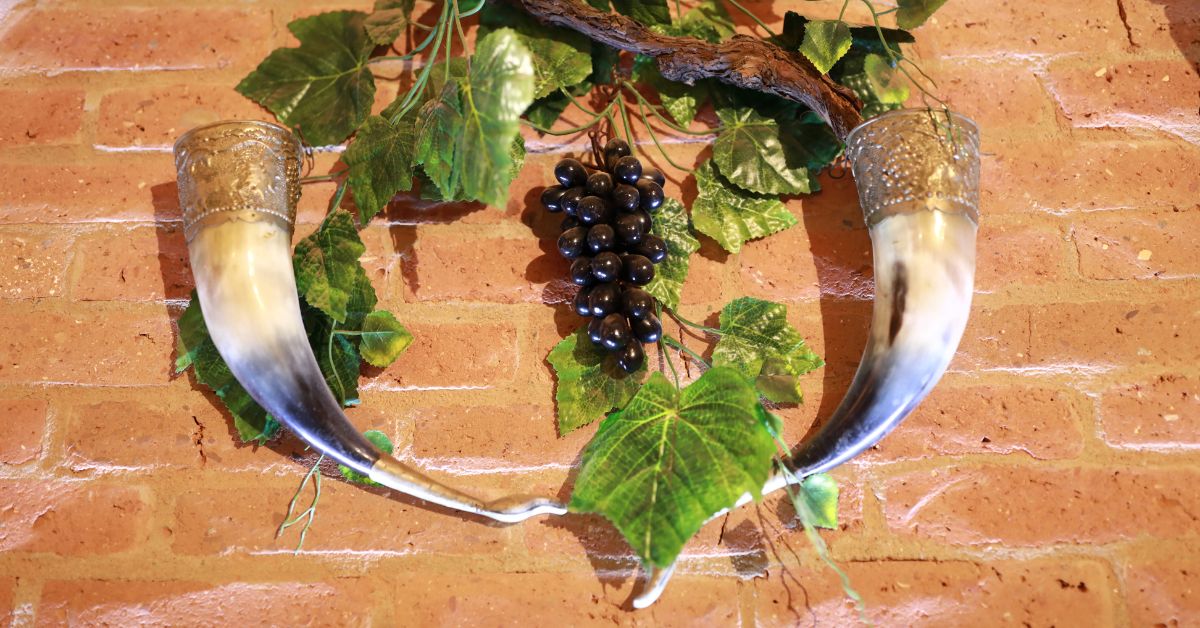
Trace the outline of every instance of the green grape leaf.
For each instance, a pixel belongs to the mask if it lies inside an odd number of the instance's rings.
[[[363,125],[343,155],[343,160],[348,167],[347,180],[360,216],[360,220],[365,224],[383,208],[400,191],[406,191],[412,188],[413,147],[415,136],[412,120],[406,117],[394,125],[381,116],[370,116]]]
[[[675,199],[667,199],[654,217],[651,233],[663,239],[667,245],[668,254],[665,260],[656,265],[654,279],[643,288],[652,295],[667,309],[675,309],[679,304],[683,285],[689,272],[690,256],[701,247],[691,230],[687,213],[682,203]]]
[[[542,128],[549,128],[555,123],[570,104],[569,98],[561,92],[555,92],[536,100],[525,112],[524,117],[532,123]]]
[[[375,0],[373,11],[364,21],[365,28],[372,42],[378,45],[390,45],[402,34],[411,21],[411,17],[415,4],[415,0]]]
[[[611,0],[611,4],[617,12],[628,16],[647,26],[660,25],[667,25],[671,23],[670,11],[666,0]]]
[[[374,46],[364,27],[365,13],[339,10],[291,21],[288,27],[301,43],[299,47],[276,49],[236,87],[239,92],[271,110],[283,123],[297,130],[308,144],[318,146],[339,144],[356,130],[369,115],[375,92],[375,84],[367,63]]]
[[[342,406],[354,406],[360,403],[357,385],[360,372],[361,358],[354,342],[338,332],[340,328],[338,324],[321,311],[306,303],[301,303],[301,309],[310,345],[327,385]]]
[[[592,84],[605,85],[613,83],[613,71],[620,63],[620,51],[599,42],[593,42],[592,49],[592,72],[588,79]]]
[[[790,163],[781,137],[782,129],[774,118],[766,117],[750,107],[731,108],[723,107],[716,111],[722,123],[722,129],[713,146],[713,160],[720,172],[732,183],[750,192],[761,194],[789,194],[808,193],[812,190],[809,171],[804,163]]]
[[[732,367],[748,378],[753,378],[759,391],[770,400],[779,403],[802,403],[803,394],[798,381],[801,376],[823,365],[821,358],[812,352],[801,335],[786,319],[787,307],[781,304],[749,297],[742,297],[731,302],[722,309],[719,319],[721,335],[712,355],[712,365]]]
[[[896,17],[897,25],[904,29],[914,29],[925,23],[928,18],[944,4],[947,0],[897,0],[898,9]]]
[[[571,30],[543,25],[530,15],[508,3],[494,2],[486,4],[480,15],[480,28],[477,36],[481,38],[496,29],[506,27],[515,31],[532,55],[535,74],[535,98],[542,98],[564,87],[574,86],[584,81],[592,71],[591,42],[586,36]]]
[[[378,448],[385,453],[391,455],[394,451],[394,445],[390,438],[383,432],[376,430],[368,430],[363,433],[364,437]],[[342,476],[346,479],[352,482],[369,486],[378,486],[378,483],[346,466],[338,464],[338,469]]]
[[[662,105],[678,124],[685,127],[693,121],[700,106],[707,97],[709,86],[708,81],[699,81],[693,85],[671,81],[662,77],[653,58],[640,54],[635,60],[633,68],[633,81],[647,84],[657,94]]]
[[[557,344],[548,355],[547,360],[554,370],[558,381],[555,397],[560,435],[564,435],[596,420],[615,408],[623,407],[637,391],[646,371],[645,365],[634,374],[625,374],[603,351],[591,343],[585,325]]]
[[[586,0],[589,5],[601,11],[605,11],[606,12],[610,10],[610,0]]]
[[[702,0],[683,16],[678,27],[679,35],[695,37],[715,43],[719,42],[732,36],[735,31],[733,20],[719,0]]]
[[[909,89],[900,72],[883,56],[874,54],[868,54],[863,61],[863,70],[868,80],[874,96],[879,102],[890,105],[901,105],[909,98]]]
[[[799,494],[811,518],[807,523],[812,526],[829,529],[836,529],[838,525],[838,505],[839,489],[835,479],[827,474],[819,473],[807,477],[802,481]]]
[[[427,101],[419,111],[417,119],[415,157],[414,161],[422,165],[424,172],[442,193],[443,197],[454,197],[458,185],[455,155],[463,124],[459,86],[457,81],[449,81],[444,85],[438,98]]]
[[[749,193],[730,184],[714,169],[710,159],[695,170],[698,193],[692,208],[693,224],[697,230],[713,238],[726,250],[733,253],[739,252],[744,242],[778,232],[797,224],[797,220],[778,198]]]
[[[412,344],[413,336],[389,311],[374,311],[365,318],[360,334],[360,350],[363,359],[371,365],[382,368],[391,364]]]
[[[877,31],[874,25],[848,27],[852,43],[850,55],[872,53],[885,54],[885,46],[897,53],[901,53],[900,44],[914,43],[914,37],[906,31],[898,29],[882,27]],[[782,32],[775,37],[771,38],[772,42],[785,49],[794,50],[801,47],[809,19],[793,11],[787,11],[784,18]],[[879,31],[884,34],[881,40]]]
[[[851,48],[852,41],[849,26],[841,20],[809,21],[806,27],[803,41],[799,47],[799,51],[814,65],[821,74],[826,74]]]
[[[298,291],[305,301],[338,322],[347,321],[347,307],[353,294],[366,274],[357,259],[365,252],[365,248],[355,228],[354,218],[346,210],[336,210],[328,215],[318,230],[295,246],[293,261],[295,267]]]
[[[771,469],[776,444],[760,421],[758,397],[752,385],[734,369],[713,367],[681,392],[657,371],[624,408],[605,419],[584,452],[569,506],[573,512],[600,514],[611,520],[645,564],[664,568],[672,564],[683,547],[711,516],[734,505],[747,492],[758,498]]]

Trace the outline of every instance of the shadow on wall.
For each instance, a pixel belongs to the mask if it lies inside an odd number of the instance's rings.
[[[1181,53],[1193,66],[1200,74],[1200,3],[1195,0],[1152,0],[1153,3],[1162,6],[1170,33]],[[1134,38],[1135,45],[1141,45],[1145,43]]]

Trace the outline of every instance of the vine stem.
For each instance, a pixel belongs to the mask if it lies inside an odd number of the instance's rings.
[[[730,4],[749,17],[756,23],[771,37],[775,37],[776,33],[754,13],[750,11],[736,0],[728,0]]]
[[[521,122],[542,133],[557,136],[573,135],[587,130],[593,127],[609,113],[615,103],[610,103],[605,109],[595,115],[593,118],[583,125],[561,130],[554,130],[544,127],[524,118],[521,119]]]
[[[276,538],[280,537],[287,528],[307,518],[301,530],[300,538],[295,551],[296,555],[301,551],[308,531],[314,520],[318,503],[321,496],[321,487],[322,477],[318,470],[325,457],[323,452],[307,473],[290,501],[287,512],[276,533]],[[289,520],[291,518],[299,498],[303,491],[311,480],[314,486],[314,496],[308,508]]]
[[[322,175],[312,175],[303,177],[299,180],[301,184],[337,180],[344,173],[341,171],[333,173],[330,173]]]
[[[685,172],[690,173],[694,172],[694,169],[688,168],[677,163],[673,160],[658,139],[649,122],[641,102],[639,100],[639,113],[647,132],[660,153],[669,164],[676,169]]]
[[[667,313],[681,324],[701,330],[705,332],[719,336],[724,335],[722,330],[692,322],[678,314],[678,312],[672,309],[667,309]]]
[[[695,351],[682,344],[682,342],[672,337],[664,335],[663,338],[664,342],[669,346],[685,353],[700,365],[706,368],[711,368],[711,364]]]
[[[672,130],[680,133],[697,136],[710,136],[718,134],[724,128],[720,126],[701,131],[694,131],[683,127],[669,120],[660,113],[656,107],[642,96],[631,82],[622,80],[622,85],[632,92],[639,104],[639,107],[645,107],[655,117]]]
[[[680,387],[680,381],[678,373],[674,365],[669,353],[665,350],[664,343],[665,334],[661,334],[658,343],[660,354],[670,369],[672,373],[676,388]],[[662,311],[662,305],[656,301],[655,304],[657,316],[661,319]]]

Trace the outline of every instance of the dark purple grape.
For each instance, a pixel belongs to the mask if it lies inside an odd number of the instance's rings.
[[[665,182],[666,180],[664,174],[659,169],[652,167],[643,168],[641,177],[645,179],[649,179],[654,181],[661,187],[665,186]]]
[[[634,211],[640,207],[640,196],[636,187],[622,183],[615,186],[611,196],[613,203],[619,211],[626,212]]]
[[[622,310],[625,315],[630,318],[639,318],[651,315],[655,312],[655,299],[651,294],[641,288],[631,287],[624,290],[622,296],[623,306]]]
[[[570,267],[570,274],[572,283],[584,287],[594,284],[595,280],[591,273],[591,258],[584,256],[580,256],[573,261]]]
[[[633,185],[637,183],[642,173],[642,167],[640,161],[631,155],[627,155],[619,158],[612,166],[612,170],[613,174],[618,181],[628,184]]]
[[[629,342],[620,351],[616,353],[616,361],[618,366],[627,373],[634,373],[643,365],[645,356],[642,346],[636,342]]]
[[[616,351],[624,347],[630,341],[631,335],[631,329],[625,317],[618,313],[611,313],[604,317],[600,326],[600,334],[602,346],[609,351]]]
[[[660,320],[653,313],[648,313],[642,317],[630,317],[629,322],[634,337],[643,343],[652,343],[656,342],[661,338],[662,328]]]
[[[580,223],[576,217],[572,216],[566,216],[560,224],[560,230],[565,231],[580,225]]]
[[[559,201],[566,189],[560,186],[552,186],[546,188],[542,193],[540,199],[543,206],[550,212],[555,213],[562,211]]]
[[[611,175],[606,172],[595,172],[588,177],[585,187],[586,194],[604,197],[609,195],[613,191],[614,183]]]
[[[653,220],[649,213],[644,210],[638,210],[626,215],[632,217],[629,219],[635,221],[643,234],[649,233],[653,225]]]
[[[633,249],[633,252],[646,257],[653,263],[657,264],[661,262],[666,258],[668,251],[665,241],[658,237],[652,234],[647,234],[638,246]]]
[[[601,333],[603,321],[603,318],[593,318],[588,325],[587,330],[589,338],[594,345],[601,346],[602,344],[602,337]]]
[[[562,233],[558,240],[558,248],[561,255],[568,259],[574,259],[580,256],[584,252],[586,244],[586,232],[584,228],[580,227],[575,227]]]
[[[577,212],[577,216],[583,224],[588,225],[605,222],[605,218],[609,213],[607,207],[602,198],[595,196],[587,196],[580,201]]]
[[[622,267],[621,259],[614,253],[610,251],[600,253],[593,258],[591,268],[593,276],[600,282],[611,282],[618,278]]]
[[[588,230],[587,239],[588,249],[594,254],[612,250],[616,242],[616,235],[613,227],[607,224],[595,224]]]
[[[604,283],[591,288],[589,296],[589,305],[593,316],[600,318],[621,310],[622,300],[622,291],[615,283]]]
[[[576,216],[578,205],[584,194],[582,187],[574,187],[564,191],[559,200],[559,204],[561,209],[571,216]]]
[[[635,245],[643,241],[645,234],[645,222],[636,214],[627,213],[619,216],[616,222],[616,226],[615,231],[621,242],[627,245]]]
[[[586,317],[590,317],[592,313],[590,302],[590,294],[591,290],[588,288],[582,288],[577,293],[573,300],[572,305],[573,309],[579,316]]]
[[[623,157],[633,154],[630,147],[626,141],[618,138],[613,138],[608,141],[603,150],[606,163],[609,169],[612,169],[616,161]]]
[[[557,163],[554,169],[554,173],[556,178],[563,187],[568,187],[583,186],[587,179],[587,172],[583,165],[577,160],[570,158],[566,158]]]
[[[623,278],[636,285],[646,285],[655,277],[655,269],[653,263],[647,258],[641,255],[634,254],[627,257],[623,266]]]
[[[640,208],[650,211],[656,211],[663,203],[665,198],[662,187],[657,183],[648,179],[640,179],[636,184],[640,197]]]

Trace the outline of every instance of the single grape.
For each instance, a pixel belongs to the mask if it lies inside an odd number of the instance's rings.
[[[631,148],[626,141],[618,138],[613,138],[608,141],[603,149],[604,151],[605,162],[610,170],[612,169],[616,161],[623,157],[628,156],[632,154]]]
[[[639,179],[636,184],[640,197],[640,208],[650,211],[655,211],[664,203],[664,193],[662,187],[654,181],[647,179]]]
[[[634,254],[626,258],[623,269],[624,271],[623,275],[626,280],[636,285],[645,285],[651,282],[655,275],[655,269],[653,263],[647,258],[641,255]]]
[[[550,186],[543,191],[540,198],[542,205],[550,212],[554,213],[562,211],[559,201],[566,189],[560,186]]]
[[[586,194],[604,197],[609,195],[613,191],[614,183],[612,177],[608,172],[595,172],[588,177],[585,187]]]
[[[614,253],[609,251],[600,253],[593,258],[591,268],[593,276],[600,282],[610,282],[615,280],[620,273],[622,266],[621,259]]]
[[[652,234],[646,234],[640,244],[632,250],[633,252],[646,257],[654,264],[660,263],[666,258],[668,251],[665,241],[658,237]]]
[[[566,216],[560,224],[560,230],[565,231],[580,225],[580,223],[576,217],[572,216]]]
[[[584,252],[586,243],[586,232],[584,228],[580,227],[575,227],[562,233],[558,240],[558,248],[561,255],[565,258],[570,259],[574,259],[578,257]]]
[[[577,216],[583,224],[588,225],[605,222],[604,218],[608,215],[608,210],[602,198],[595,196],[585,196],[579,203],[577,211]]]
[[[649,213],[644,210],[638,210],[626,215],[631,217],[630,220],[635,221],[639,230],[644,234],[649,233],[653,225],[653,220]]]
[[[645,356],[642,346],[636,342],[629,342],[620,351],[616,353],[616,360],[619,367],[627,373],[634,373],[643,365]]]
[[[639,208],[640,204],[640,196],[636,187],[622,183],[616,185],[611,196],[613,202],[619,211],[626,212],[630,212]]]
[[[612,226],[605,224],[595,224],[588,230],[587,239],[588,249],[594,254],[612,250],[616,242],[616,235]]]
[[[626,213],[621,215],[617,218],[615,231],[621,242],[627,245],[635,245],[643,241],[645,236],[644,223],[637,214]]]
[[[572,304],[573,310],[580,316],[589,318],[592,314],[590,303],[590,294],[591,290],[588,288],[582,288],[577,293],[573,300]]]
[[[563,187],[568,187],[583,186],[587,179],[587,172],[583,165],[577,160],[570,158],[566,158],[557,163],[554,169],[554,173],[556,178]]]
[[[595,283],[595,279],[591,273],[591,257],[581,256],[572,261],[570,268],[570,274],[572,283],[583,287],[587,287]]]
[[[560,208],[570,216],[576,216],[579,202],[584,196],[583,188],[579,187],[573,187],[564,191],[559,200]]]
[[[630,155],[619,158],[613,165],[611,170],[616,179],[624,183],[632,185],[636,184],[641,176],[642,170],[641,162],[636,158]]]
[[[643,343],[652,343],[656,342],[661,338],[662,328],[660,320],[653,313],[648,313],[644,316],[640,317],[630,317],[629,322],[634,337]]]
[[[601,346],[602,344],[602,336],[601,332],[603,323],[603,318],[593,318],[589,323],[587,329],[589,338],[594,345]]]
[[[664,174],[659,169],[652,167],[645,167],[642,172],[641,178],[651,179],[661,187],[665,186],[665,182],[666,180]]]
[[[655,301],[653,296],[645,290],[635,287],[630,287],[623,291],[622,297],[623,305],[622,311],[629,318],[638,318],[653,314],[655,310]]]
[[[611,313],[604,317],[600,326],[601,343],[604,348],[610,351],[616,351],[622,348],[630,341],[631,335],[630,327],[625,317],[618,313]]]
[[[622,290],[614,283],[605,283],[592,287],[589,296],[589,304],[592,316],[602,318],[610,314],[621,310]]]

